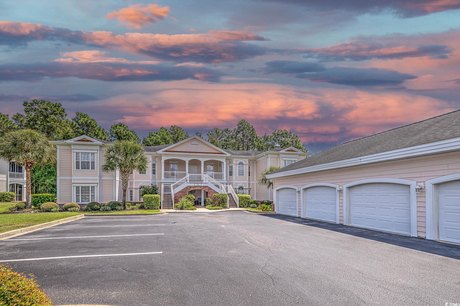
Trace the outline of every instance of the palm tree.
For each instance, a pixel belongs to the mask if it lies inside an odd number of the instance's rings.
[[[147,166],[147,160],[144,154],[144,151],[141,145],[130,141],[122,140],[124,141],[117,141],[106,150],[105,157],[106,162],[103,167],[105,171],[111,171],[120,170],[122,189],[123,209],[126,209],[126,199],[129,177],[132,174],[134,170],[145,171]]]
[[[27,207],[31,208],[31,175],[33,166],[39,164],[44,164],[52,162],[55,160],[55,154],[54,146],[52,146],[44,135],[36,131],[28,129],[24,129],[7,133],[0,141],[0,157],[8,160],[9,161],[13,161],[25,168],[26,174],[26,199]]]
[[[271,167],[267,169],[267,170],[263,172],[262,177],[260,180],[260,183],[267,186],[268,190],[269,189],[273,187],[273,183],[272,180],[268,179],[267,176],[268,175],[280,169],[279,167],[271,166]]]

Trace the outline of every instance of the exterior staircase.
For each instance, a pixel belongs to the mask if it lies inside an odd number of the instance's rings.
[[[171,186],[166,185],[165,187],[164,185],[162,204],[162,209],[173,209],[173,203],[171,191]]]
[[[230,194],[232,193],[228,193],[229,203],[229,208],[236,208],[238,207],[232,195]]]

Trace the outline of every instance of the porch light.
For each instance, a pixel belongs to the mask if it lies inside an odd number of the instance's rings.
[[[338,191],[342,191],[343,189],[343,187],[339,185],[340,186],[337,186],[336,190]]]
[[[424,183],[419,183],[415,186],[417,187],[415,188],[417,193],[418,193],[422,192],[425,188],[425,187]]]

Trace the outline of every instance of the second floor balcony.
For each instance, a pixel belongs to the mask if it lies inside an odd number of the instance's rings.
[[[164,160],[162,178],[164,181],[175,182],[187,176],[192,180],[196,177],[205,174],[217,181],[225,181],[227,177],[225,170],[226,169],[225,160],[219,160],[189,159],[186,160],[177,158],[169,158],[171,159]]]

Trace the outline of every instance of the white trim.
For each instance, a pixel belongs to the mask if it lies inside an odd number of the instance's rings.
[[[92,201],[99,202],[99,184],[95,183],[72,183],[72,202],[74,202],[80,204],[85,204],[89,203]],[[91,200],[90,201],[90,202],[77,202],[76,198],[76,194],[75,187],[77,187],[78,186],[84,186],[95,187],[94,193],[95,199]]]
[[[300,192],[301,192],[300,196],[301,200],[300,199],[301,214],[301,218],[307,218],[307,215],[306,217],[303,207],[304,209],[303,195],[305,190],[310,188],[317,187],[327,187],[334,188],[336,192],[336,222],[338,225],[339,221],[339,215],[340,211],[339,206],[339,191],[338,189],[339,185],[330,183],[313,183],[315,184],[310,184],[300,187]],[[328,222],[324,220],[320,220],[326,222]]]
[[[297,186],[291,185],[282,185],[273,190],[274,194],[275,210],[276,213],[279,213],[279,209],[278,211],[279,206],[277,202],[278,198],[276,195],[276,192],[281,189],[294,189],[296,192],[296,216],[298,216],[299,207],[298,194],[297,194],[300,190]]]
[[[343,224],[350,225],[349,206],[349,201],[348,197],[349,193],[348,189],[355,186],[376,183],[383,183],[405,185],[409,186],[410,192],[410,235],[417,238],[417,211],[416,190],[416,186],[417,182],[412,180],[389,178],[371,178],[369,179],[360,180],[347,184],[343,185]]]
[[[100,141],[86,135],[80,135],[80,136],[70,139],[62,141],[53,141],[50,143],[59,144],[64,144],[62,143],[69,144],[73,144],[92,145],[104,145],[104,143]],[[82,139],[87,139],[91,141],[92,142],[80,142],[78,141]]]
[[[171,149],[184,143],[193,139],[197,140],[214,149],[220,152],[226,156],[230,156],[230,154],[223,150],[219,148],[208,142],[200,137],[196,136],[191,136],[193,137],[190,137],[181,141],[171,145],[156,152],[159,153],[181,153],[179,152],[165,152]],[[196,152],[196,153],[201,155],[202,153],[200,152]],[[205,153],[204,151],[204,154],[213,154],[211,153]],[[187,153],[185,154],[189,154],[191,153]]]
[[[454,138],[452,139],[416,146],[395,150],[375,154],[349,159],[307,167],[286,171],[271,174],[266,177],[270,179],[321,171],[367,164],[381,162],[413,157],[460,150],[460,138]]]
[[[460,173],[453,174],[435,178],[425,181],[426,195],[426,239],[439,240],[439,229],[438,231],[439,223],[439,204],[435,198],[436,194],[436,190],[434,185],[436,185],[453,181],[460,180]]]

